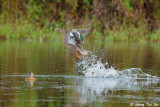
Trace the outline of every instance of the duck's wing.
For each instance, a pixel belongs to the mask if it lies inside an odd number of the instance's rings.
[[[91,28],[87,28],[89,29],[72,29],[80,33],[80,35],[81,33],[84,39],[91,31]]]
[[[65,45],[69,44],[73,44],[74,46],[74,43],[72,39],[70,39],[70,32],[64,29],[55,29],[53,30],[58,31],[62,33],[63,37],[63,41]]]

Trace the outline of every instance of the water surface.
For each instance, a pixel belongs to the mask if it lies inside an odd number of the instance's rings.
[[[35,41],[0,41],[0,106],[5,107],[17,106],[21,105],[21,107],[40,106],[50,107],[57,106],[57,107],[62,106],[85,106],[90,107],[97,106],[95,107],[113,106],[117,107],[122,106],[129,106],[141,104],[147,106],[148,104],[152,104],[152,106],[159,106],[160,92],[160,78],[160,44],[156,43],[100,43],[100,41],[91,42],[87,42],[85,48],[88,52],[90,54],[81,60],[76,59],[75,54],[70,51],[61,43],[54,41],[47,41],[43,42]],[[37,81],[26,82],[25,79],[29,71],[32,71],[37,79]]]

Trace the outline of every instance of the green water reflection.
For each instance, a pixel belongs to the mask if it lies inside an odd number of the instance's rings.
[[[78,76],[76,70],[75,64],[79,61],[75,58],[75,54],[71,52],[61,43],[54,41],[38,42],[40,41],[0,41],[0,106],[5,107],[32,107],[36,106],[38,107],[43,106],[47,107],[74,106],[74,107],[85,106],[89,107],[98,106],[102,107],[105,106],[115,107],[128,106],[133,102],[144,103],[158,103],[160,96],[160,81],[147,81],[139,80],[135,81],[129,80],[126,81],[105,79],[91,78],[86,78],[82,76]],[[144,72],[149,74],[154,75],[160,76],[160,44],[154,43],[101,43],[97,41],[92,42],[87,42],[85,48],[90,51],[97,56],[97,59],[102,58],[102,62],[108,62],[109,66],[113,67],[117,70],[123,70],[131,68],[140,68]],[[26,83],[24,79],[30,70],[34,73],[38,80],[33,83],[33,86],[29,86],[27,82]]]

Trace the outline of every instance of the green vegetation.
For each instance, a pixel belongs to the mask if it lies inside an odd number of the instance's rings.
[[[89,27],[93,29],[90,39],[105,39],[105,41],[141,41],[139,42],[149,41],[160,42],[160,35],[159,37],[160,30],[160,11],[159,4],[160,6],[160,1],[156,0],[100,0],[102,1],[96,0],[51,0],[53,1],[47,0],[11,0],[13,1],[7,0],[0,0],[0,39],[32,39],[47,40],[49,39],[54,40],[61,39],[61,36],[54,36],[58,34],[58,32],[54,31],[54,28],[63,28],[67,29],[74,28],[85,28]]]
[[[0,25],[0,34],[1,38],[12,39],[38,39],[42,40],[49,39],[56,40],[60,38],[60,36],[57,36],[55,39],[55,36],[52,36],[58,33],[57,32],[53,32],[53,29],[49,28],[48,29],[46,24],[44,27],[37,26],[36,24],[32,24],[30,23],[26,20],[24,21],[19,19],[19,21],[18,19],[15,23],[11,23],[13,24],[7,22],[7,23]]]

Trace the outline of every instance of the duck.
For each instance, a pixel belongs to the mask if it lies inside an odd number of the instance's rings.
[[[89,34],[91,31],[91,29],[73,29],[68,31],[64,29],[55,29],[55,31],[58,31],[62,33],[63,35],[63,42],[65,46],[74,52],[75,52],[77,58],[80,59],[84,58],[85,57],[83,56],[88,54],[87,51],[86,52],[83,48],[84,42],[84,38],[89,35]],[[80,56],[79,54],[80,52]]]
[[[33,72],[29,72],[29,76],[24,79],[27,81],[35,81],[37,79],[33,76]]]

